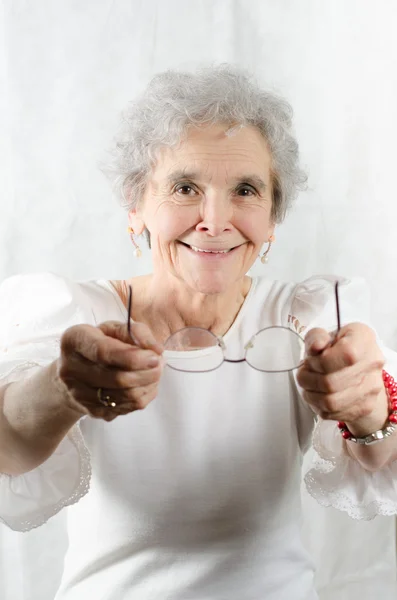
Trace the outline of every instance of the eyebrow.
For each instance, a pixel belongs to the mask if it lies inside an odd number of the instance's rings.
[[[200,173],[196,171],[192,171],[185,169],[179,169],[169,174],[166,179],[168,185],[172,185],[176,184],[179,180],[187,180],[191,181],[200,179],[201,177]],[[234,182],[237,184],[242,183],[246,183],[254,187],[263,192],[267,190],[268,186],[258,175],[252,174],[247,174],[234,178]]]

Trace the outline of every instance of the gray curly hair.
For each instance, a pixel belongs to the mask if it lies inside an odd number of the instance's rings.
[[[227,64],[202,68],[194,72],[181,72],[169,70],[153,77],[143,94],[130,104],[122,116],[122,126],[110,161],[103,169],[113,181],[113,188],[126,210],[136,207],[142,197],[159,149],[178,145],[189,127],[222,123],[230,125],[251,125],[259,130],[267,142],[272,158],[273,195],[272,216],[275,223],[282,222],[288,209],[300,191],[306,188],[306,174],[300,169],[298,145],[292,131],[292,108],[284,99],[272,93],[262,90],[247,72]]]

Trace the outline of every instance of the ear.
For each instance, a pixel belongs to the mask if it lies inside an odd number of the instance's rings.
[[[269,227],[267,233],[267,239],[268,241],[271,236],[274,236],[275,228],[276,227],[275,223],[270,222]]]
[[[145,224],[142,218],[139,213],[138,214],[135,208],[129,211],[128,216],[128,221],[130,226],[133,230],[136,235],[141,235],[145,229]]]

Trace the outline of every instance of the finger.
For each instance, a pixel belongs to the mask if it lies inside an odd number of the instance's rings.
[[[297,382],[306,392],[318,392],[328,394],[338,393],[352,387],[357,388],[361,383],[366,374],[362,369],[362,365],[356,365],[350,368],[345,368],[332,373],[325,373],[313,371],[304,365],[297,371]]]
[[[99,364],[93,363],[77,355],[70,356],[65,365],[60,364],[59,375],[62,380],[66,382],[73,381],[81,382],[92,387],[104,387],[114,389],[129,388],[149,384],[159,380],[162,372],[163,364],[160,358],[155,354],[149,351],[137,350],[135,354],[146,355],[150,358],[141,360],[142,368],[124,369],[109,368]],[[152,365],[150,361],[154,358],[157,362],[157,365]],[[135,360],[135,365],[140,364]]]
[[[303,398],[322,419],[349,422],[354,422],[373,413],[375,409],[374,399],[374,395],[365,383],[361,389],[356,389],[354,394],[351,393],[351,389],[342,391],[331,395],[324,394],[320,392],[303,392]],[[378,386],[375,384],[373,389],[377,390]]]
[[[345,416],[354,413],[357,404],[356,400],[352,400],[347,392],[341,392],[328,396],[321,392],[310,392],[305,390],[302,395],[304,400],[309,404],[314,412],[319,415],[323,419],[339,421],[340,420],[349,421]]]
[[[132,388],[120,390],[115,390],[104,388],[102,388],[102,396],[108,394],[115,403],[118,408],[128,412],[131,412],[135,410],[141,410],[144,408],[156,397],[158,388],[158,382],[156,382]],[[96,389],[96,394],[98,393]]]
[[[163,351],[162,345],[158,343],[150,329],[146,324],[140,323],[131,323],[130,327],[132,336],[129,335],[127,325],[114,321],[109,321],[100,325],[99,328],[107,335],[112,336],[110,337],[116,336],[121,340],[130,344],[139,345],[140,348],[153,350],[157,354],[161,355]]]
[[[107,337],[99,327],[85,325],[80,325],[74,326],[66,330],[61,339],[61,349],[63,353],[68,354],[76,353],[95,363],[99,362],[111,364],[117,367],[120,357],[128,350],[130,350],[130,345],[112,337]]]
[[[374,332],[369,328],[361,324],[352,324],[342,328],[337,334],[333,343],[328,347],[317,357],[307,357],[307,364],[311,370],[326,373],[332,373],[361,363],[363,372],[371,368],[381,368],[384,364],[384,357],[376,342],[376,338]]]
[[[102,387],[102,397],[110,396],[110,400],[115,403],[115,406],[105,406],[98,400],[98,388],[92,388],[79,382],[79,386],[75,389],[71,387],[71,394],[73,401],[83,408],[86,413],[97,418],[106,418],[109,414],[116,415],[122,415],[127,414],[136,410],[142,410],[156,397],[158,386],[157,382],[151,384],[125,390],[113,390]]]
[[[83,369],[88,371],[94,369],[96,375],[98,369],[103,369],[133,371],[148,369],[152,368],[163,362],[162,357],[150,350],[143,350],[140,348],[119,342],[114,344],[112,338],[104,337],[91,343],[88,351],[84,348],[85,355],[75,352],[68,354],[65,360],[66,365],[71,365],[71,368],[78,368],[79,372]],[[81,362],[81,368],[78,366]]]
[[[318,328],[314,328],[309,331],[305,337],[305,351],[308,356],[316,356],[320,354],[329,346],[333,339],[330,333],[323,329]]]
[[[142,355],[142,359],[138,358],[142,350],[135,347],[116,338],[107,336],[99,327],[95,327],[88,325],[80,325],[69,328],[62,337],[61,344],[61,351],[68,356],[69,361],[71,354],[75,354],[91,363],[128,370],[134,370],[134,368],[145,368],[144,361],[150,357]],[[120,324],[120,337],[122,337],[121,330],[124,325]],[[114,331],[118,328],[115,326]]]
[[[118,416],[126,415],[140,408],[139,403],[133,403],[129,397],[127,402],[121,399],[120,394],[112,393],[111,398],[115,403],[116,407],[107,407],[100,403],[98,399],[98,388],[93,388],[79,381],[77,389],[70,386],[67,401],[71,407],[80,411],[94,418],[102,419],[108,422],[112,421]],[[104,389],[103,389],[102,396],[111,395]]]

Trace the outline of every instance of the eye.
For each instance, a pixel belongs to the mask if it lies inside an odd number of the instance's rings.
[[[192,186],[187,183],[183,183],[185,184],[179,184],[175,186],[174,191],[181,195],[190,196],[194,195],[196,193]]]
[[[252,186],[248,185],[244,185],[240,187],[237,190],[238,195],[246,197],[249,197],[253,195],[257,195],[257,193],[255,189]]]

